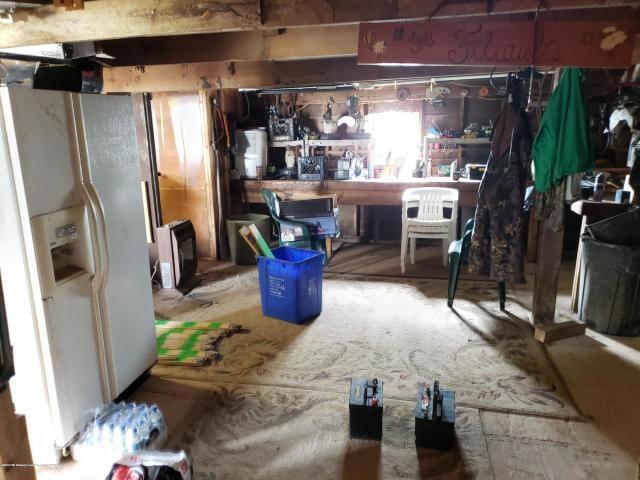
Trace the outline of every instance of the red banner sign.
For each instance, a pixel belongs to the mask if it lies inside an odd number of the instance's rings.
[[[421,21],[415,22],[361,23],[359,30],[358,63],[363,64],[459,65],[493,66],[521,66],[534,65],[550,67],[576,66],[583,67],[626,68],[630,66],[634,44],[634,38],[639,26],[632,22],[583,21],[567,22],[540,22],[536,25],[533,21],[475,23],[471,22]]]

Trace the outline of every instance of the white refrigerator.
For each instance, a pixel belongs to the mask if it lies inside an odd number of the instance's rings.
[[[91,417],[93,409],[115,398],[156,362],[154,317],[134,115],[131,97],[99,95],[0,87],[0,264],[16,373],[11,383],[16,412],[25,414],[34,463],[57,463],[61,454]]]

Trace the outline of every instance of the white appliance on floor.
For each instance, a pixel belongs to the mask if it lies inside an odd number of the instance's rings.
[[[16,411],[26,416],[34,463],[57,463],[62,452],[91,417],[93,409],[116,398],[156,361],[154,318],[133,106],[130,97],[82,94],[0,87],[0,263],[16,372],[11,384]]]

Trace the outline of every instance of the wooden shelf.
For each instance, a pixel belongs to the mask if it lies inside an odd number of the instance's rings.
[[[302,147],[303,145],[307,147],[329,147],[352,146],[369,146],[371,142],[370,137],[366,139],[328,139],[306,140],[282,141],[269,142],[269,147],[287,147],[298,146]]]
[[[435,144],[458,145],[490,145],[490,138],[482,137],[480,138],[428,138],[426,141],[427,144]]]

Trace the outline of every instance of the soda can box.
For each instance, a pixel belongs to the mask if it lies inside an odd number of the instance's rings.
[[[415,442],[417,447],[444,450],[449,450],[455,443],[455,391],[440,390],[438,381],[434,381],[433,390],[425,384],[420,384],[418,388],[417,401],[415,411]]]
[[[352,378],[350,391],[349,406],[350,437],[376,440],[380,440],[382,436],[383,400],[383,381],[378,379]]]

